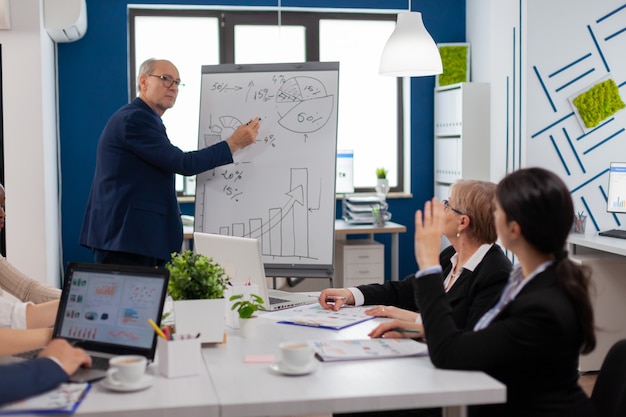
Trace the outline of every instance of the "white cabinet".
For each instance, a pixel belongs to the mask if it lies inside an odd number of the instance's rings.
[[[335,240],[335,267],[334,286],[340,288],[352,287],[363,284],[376,283],[383,283],[384,279],[384,245],[374,240],[368,240],[355,239],[351,240]]]
[[[446,199],[449,195],[449,186],[459,178],[468,179],[489,180],[490,152],[490,128],[489,115],[490,111],[489,84],[485,83],[459,83],[435,89],[434,96],[434,122],[435,142],[434,146],[435,186],[435,195],[440,199]]]

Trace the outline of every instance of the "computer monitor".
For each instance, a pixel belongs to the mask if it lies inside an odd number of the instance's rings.
[[[610,164],[608,190],[607,207],[607,212],[618,213],[626,213],[626,162],[613,162]]]

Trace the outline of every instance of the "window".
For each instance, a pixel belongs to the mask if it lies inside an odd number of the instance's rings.
[[[372,191],[376,181],[375,171],[377,167],[386,167],[392,191],[404,191],[405,166],[404,162],[405,115],[409,114],[407,105],[403,101],[403,79],[379,76],[378,71],[379,59],[386,41],[395,27],[395,15],[354,13],[283,12],[278,16],[277,12],[252,11],[162,10],[131,9],[129,19],[131,43],[130,55],[131,74],[136,74],[140,63],[151,57],[167,58],[175,63],[186,86],[181,90],[175,107],[167,111],[163,118],[171,141],[183,150],[191,150],[197,147],[201,66],[223,63],[268,63],[314,61],[340,61],[338,140],[337,149],[354,151],[354,191]],[[193,180],[189,178],[186,190],[189,195],[194,192]],[[178,191],[185,191],[185,181],[180,177],[177,182]],[[136,80],[132,79],[130,84],[134,93]]]

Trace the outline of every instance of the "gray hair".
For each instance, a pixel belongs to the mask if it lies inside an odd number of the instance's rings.
[[[149,58],[141,64],[138,74],[137,79],[137,88],[139,87],[140,81],[140,77],[143,75],[147,75],[151,74],[154,70],[156,63],[161,60],[159,60],[154,58]]]

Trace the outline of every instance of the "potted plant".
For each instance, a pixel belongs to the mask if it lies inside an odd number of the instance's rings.
[[[225,305],[224,292],[229,280],[223,268],[211,258],[187,250],[182,253],[173,253],[171,259],[165,267],[171,272],[168,287],[169,293],[173,300],[174,319],[176,327],[176,333],[193,335],[200,334],[201,343],[215,343],[223,340],[225,322],[224,317]]]
[[[386,196],[389,190],[389,182],[386,176],[387,176],[388,170],[382,167],[378,167],[380,168],[376,168],[377,183],[375,188],[377,193],[384,194]]]
[[[229,298],[229,301],[234,301],[230,310],[237,311],[239,318],[240,335],[243,337],[249,337],[251,334],[251,320],[255,318],[254,313],[259,310],[265,310],[263,298],[256,294],[235,294]]]

